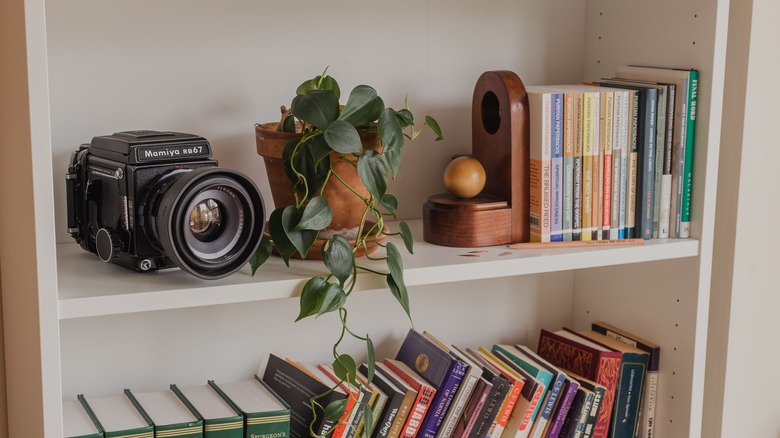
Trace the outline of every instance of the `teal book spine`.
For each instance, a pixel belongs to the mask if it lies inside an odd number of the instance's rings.
[[[610,437],[615,438],[633,438],[636,430],[639,417],[640,404],[648,365],[648,353],[638,353],[624,352],[621,363],[610,430]]]

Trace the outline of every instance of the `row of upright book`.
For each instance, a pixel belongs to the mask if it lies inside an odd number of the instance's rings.
[[[530,116],[530,224],[532,241],[610,240],[630,238],[686,238],[690,236],[690,223],[696,112],[698,97],[698,71],[632,66],[619,67],[614,78],[579,85],[527,86]]]
[[[371,371],[366,363],[357,367],[356,385],[343,381],[329,364],[305,364],[271,354],[263,372],[251,379],[229,383],[214,383],[190,387],[171,386],[164,391],[140,392],[125,390],[123,394],[98,398],[81,396],[63,404],[65,438],[158,438],[169,437],[202,438],[304,438],[317,436],[335,438],[611,438],[653,437],[660,347],[603,322],[595,322],[589,331],[560,330],[555,332],[541,330],[537,351],[524,345],[495,344],[490,347],[462,348],[447,343],[427,332],[409,331],[395,358],[377,362]]]

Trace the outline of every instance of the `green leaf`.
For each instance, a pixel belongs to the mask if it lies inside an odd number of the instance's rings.
[[[251,269],[251,275],[254,276],[257,270],[261,265],[265,263],[270,256],[272,251],[272,244],[268,237],[263,235],[261,242],[258,248],[249,261]]]
[[[354,126],[347,122],[342,120],[337,120],[332,122],[324,132],[324,138],[330,148],[340,153],[345,154],[360,153],[363,149],[361,140],[357,130]]]
[[[345,413],[347,405],[349,398],[347,397],[330,403],[324,410],[324,418],[334,423],[337,423]]]
[[[401,152],[398,148],[393,150],[387,151],[384,155],[390,167],[393,178],[397,177],[400,170],[401,164]]]
[[[397,301],[401,304],[407,315],[411,319],[408,294],[403,278],[403,267],[400,253],[395,245],[391,242],[389,242],[386,247],[387,253],[387,260],[388,268],[390,272],[387,276],[387,282],[392,294],[396,297]]]
[[[384,197],[383,197],[381,201],[381,205],[389,211],[392,215],[396,212],[398,205],[398,201],[396,197],[392,194],[386,193]]]
[[[318,234],[318,230],[311,230],[305,229],[295,230],[301,218],[303,211],[298,209],[294,206],[286,206],[282,212],[281,221],[284,231],[289,241],[302,257],[305,258],[314,241],[316,240]]]
[[[283,122],[281,126],[281,131],[285,132],[294,133],[295,131],[295,120],[294,116],[291,115],[285,118],[284,118]]]
[[[346,301],[346,295],[342,289],[337,285],[328,282],[323,278],[318,276],[310,278],[305,284],[299,301],[300,311],[296,321],[315,315],[317,316],[337,310]]]
[[[438,141],[443,139],[442,132],[440,127],[438,123],[433,117],[429,116],[426,115],[425,120],[425,124],[430,127],[432,131],[436,134],[436,138],[435,141]]]
[[[357,386],[356,377],[356,364],[353,358],[349,355],[345,354],[340,354],[332,364],[333,369],[337,377],[345,381],[354,386]]]
[[[274,244],[282,257],[286,265],[289,266],[289,261],[292,255],[295,253],[296,249],[288,237],[283,225],[282,215],[286,208],[278,208],[271,213],[269,220],[269,232],[274,243]],[[287,208],[295,208],[289,206]]]
[[[308,193],[310,197],[326,182],[330,168],[330,150],[321,138],[321,136],[316,136],[297,146],[301,139],[294,139],[287,143],[282,155],[286,174],[298,192],[303,194],[304,188],[303,182],[301,181],[293,170],[293,166],[296,171],[301,174],[308,184]],[[328,149],[322,157],[323,149],[324,144],[324,149]]]
[[[338,119],[347,122],[354,126],[358,126],[367,124],[376,121],[384,109],[384,102],[377,94],[374,88],[364,85],[359,85],[352,90],[346,104]]]
[[[396,116],[396,112],[391,108],[386,108],[379,117],[378,128],[383,153],[400,150],[404,143],[404,138],[401,126]]]
[[[337,100],[340,99],[340,88],[336,80],[332,76],[327,75],[327,76],[322,77],[319,85],[319,89],[325,90],[329,90],[333,91],[337,98]]]
[[[366,337],[367,349],[367,375],[365,376],[368,382],[372,382],[375,368],[375,352],[373,343],[367,333]]]
[[[367,403],[363,403],[363,417],[364,427],[361,431],[365,434],[362,436],[366,437],[368,436],[368,432],[372,430],[374,420],[373,419],[373,412],[370,405]]]
[[[324,263],[328,269],[339,281],[342,287],[353,272],[355,262],[352,247],[347,239],[340,235],[333,235],[335,236],[322,247],[322,258]]]
[[[336,80],[330,76],[326,76],[319,75],[314,78],[304,82],[297,88],[296,93],[297,95],[301,95],[313,89],[318,90],[332,90],[336,94],[337,98],[340,98],[340,89]],[[323,73],[324,75],[327,70],[327,67]]]
[[[413,254],[413,236],[411,230],[406,222],[401,221],[399,225],[400,229],[400,234],[406,248],[410,254]]]
[[[395,115],[402,129],[406,127],[414,124],[414,118],[412,112],[406,108],[396,111]]]
[[[372,150],[366,150],[359,158],[357,164],[357,169],[359,177],[369,192],[377,201],[381,202],[387,190],[387,169],[384,161],[381,155]]]
[[[318,196],[311,199],[305,207],[300,219],[293,231],[306,230],[314,230],[318,231],[327,227],[332,222],[332,211],[329,206],[327,201],[323,196]]]
[[[329,157],[332,150],[325,140],[323,136],[316,136],[311,139],[310,150],[310,154],[314,161],[315,167],[319,168],[322,160]]]
[[[292,103],[292,111],[295,116],[317,128],[324,129],[339,116],[339,105],[338,98],[332,90],[322,90],[310,89],[305,94],[296,96]]]

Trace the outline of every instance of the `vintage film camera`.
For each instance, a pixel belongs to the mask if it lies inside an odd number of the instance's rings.
[[[261,241],[265,219],[265,211],[262,197],[252,180],[238,172],[218,167],[217,161],[211,158],[211,149],[208,141],[200,136],[182,133],[150,131],[128,131],[93,138],[91,144],[85,144],[72,153],[66,176],[68,231],[83,249],[95,253],[103,262],[111,262],[136,271],[152,271],[176,266],[201,278],[216,279],[232,274],[243,266],[255,252]]]

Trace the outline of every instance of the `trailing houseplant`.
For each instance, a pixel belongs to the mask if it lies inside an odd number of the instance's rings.
[[[289,259],[296,255],[306,258],[316,241],[320,247],[319,257],[323,262],[329,274],[311,277],[304,285],[300,297],[300,312],[296,320],[336,312],[342,325],[332,349],[334,371],[344,384],[360,388],[354,357],[339,352],[338,347],[347,335],[366,343],[368,380],[373,376],[375,360],[373,343],[369,335],[356,333],[348,325],[346,302],[355,287],[358,273],[383,276],[391,292],[411,320],[408,295],[403,277],[403,267],[399,248],[391,242],[385,242],[385,236],[399,234],[407,252],[413,253],[413,238],[408,225],[402,221],[398,222],[399,231],[391,234],[385,226],[385,217],[395,218],[399,200],[387,191],[389,178],[396,178],[401,166],[401,152],[406,139],[413,140],[428,126],[436,136],[436,140],[442,139],[440,127],[434,118],[426,116],[422,128],[416,128],[414,116],[406,102],[405,108],[398,110],[388,107],[371,86],[358,85],[351,91],[345,105],[340,105],[340,89],[336,80],[329,75],[323,74],[302,83],[298,88],[290,108],[282,107],[281,121],[272,125],[257,125],[259,152],[264,130],[273,129],[287,137],[280,156],[292,195],[286,205],[280,205],[275,193],[276,209],[271,213],[268,225],[269,236],[264,238],[260,248],[250,262],[253,275],[275,250],[289,267]],[[353,205],[359,205],[355,229],[349,231],[355,238],[336,233],[323,233],[331,224],[334,214],[327,196],[331,188],[346,189]],[[346,408],[346,399],[323,407],[317,402],[318,396],[311,400],[313,410],[321,409],[325,418],[334,422],[342,418]],[[373,423],[369,406],[356,407],[363,410],[366,432]],[[373,246],[385,247],[385,255],[381,257],[370,256]],[[361,254],[373,262],[369,268],[356,257]],[[350,180],[346,175],[347,171],[356,172],[358,178]],[[386,269],[376,269],[377,261],[385,262]],[[340,207],[347,211],[353,207]]]

